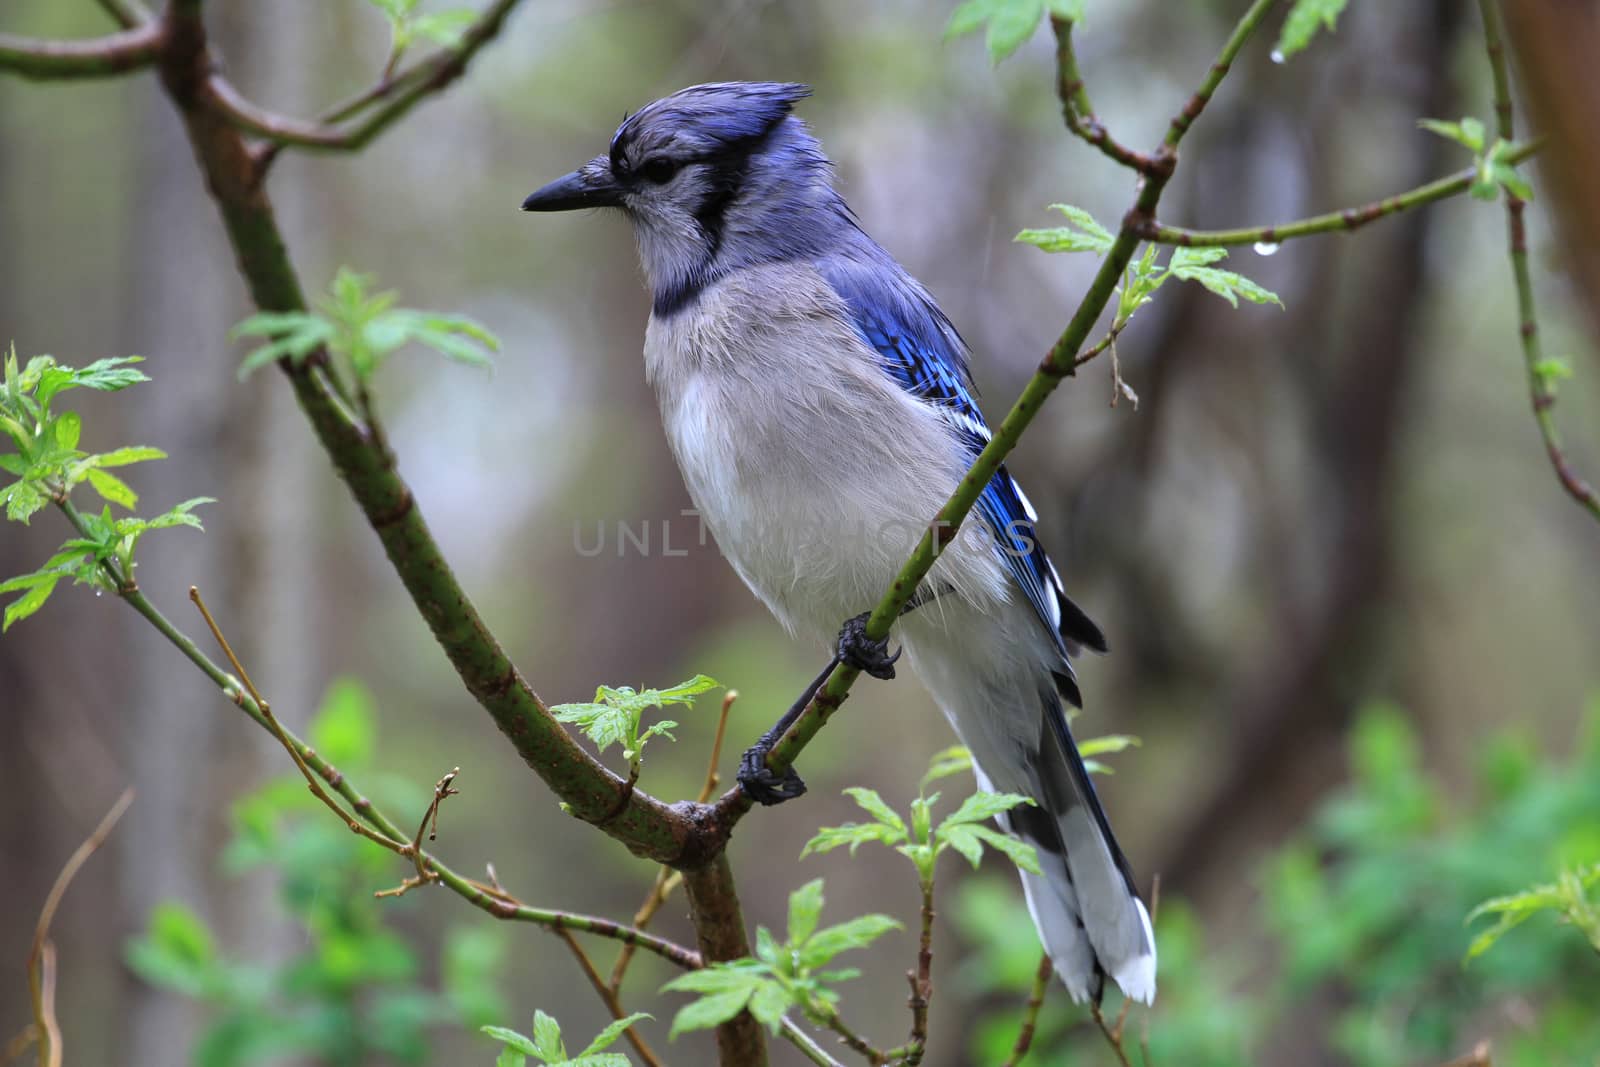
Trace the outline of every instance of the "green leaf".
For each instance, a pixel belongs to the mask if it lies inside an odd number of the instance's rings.
[[[143,357],[137,356],[103,358],[80,369],[57,368],[66,372],[65,379],[55,378],[52,382],[53,387],[47,394],[45,390],[45,376],[41,376],[38,400],[42,404],[47,404],[54,394],[67,388],[84,387],[100,391],[118,391],[131,385],[151,380],[146,375],[130,366],[143,361]]]
[[[104,468],[130,465],[134,463],[167,458],[167,454],[160,449],[146,446],[129,446],[89,457],[96,467]]]
[[[557,721],[575,725],[603,752],[607,748],[628,738],[632,719],[627,710],[600,703],[556,705],[550,709]]]
[[[124,481],[106,471],[92,468],[86,471],[88,480],[97,493],[106,500],[131,510],[137,506],[138,496]]]
[[[994,827],[975,825],[959,828],[975,835],[990,847],[1004,854],[1018,867],[1024,871],[1034,874],[1042,874],[1035,847],[1013,836],[1003,833]]]
[[[982,843],[973,831],[974,827],[962,825],[961,826],[941,827],[936,837],[943,843],[954,849],[967,860],[975,871],[980,866],[983,849]]]
[[[758,981],[751,979],[741,988],[728,992],[709,995],[687,1004],[676,1013],[668,1039],[674,1039],[682,1032],[714,1028],[738,1015],[746,1006],[757,989]]]
[[[946,41],[970,33],[987,23],[986,44],[992,62],[997,64],[1015,52],[1034,32],[1045,9],[1044,0],[966,0],[952,14],[945,31]]]
[[[527,1061],[526,1055],[509,1046],[503,1047],[495,1062],[495,1067],[526,1067]]]
[[[766,969],[753,961],[746,960],[718,964],[696,971],[687,972],[665,983],[661,988],[663,992],[694,992],[712,994],[731,992],[750,988],[754,982],[759,981]]]
[[[1282,307],[1282,302],[1275,294],[1239,274],[1204,265],[1225,258],[1225,249],[1181,249],[1176,249],[1168,272],[1181,280],[1196,282],[1214,294],[1224,298],[1236,309],[1241,298],[1251,303],[1260,304],[1272,303]],[[1209,254],[1210,258],[1205,258],[1201,253]],[[1224,255],[1215,256],[1219,251]]]
[[[791,944],[797,944],[809,938],[817,927],[824,901],[823,892],[824,882],[821,878],[810,881],[790,894],[788,908],[788,939]]]
[[[1057,203],[1049,206],[1067,217],[1069,225],[1064,227],[1041,229],[1024,229],[1015,237],[1014,241],[1031,244],[1047,252],[1087,252],[1102,254],[1110,250],[1115,238],[1085,210],[1069,204]]]
[[[1318,31],[1323,28],[1331,33],[1335,30],[1338,17],[1346,7],[1348,0],[1296,0],[1284,22],[1279,39],[1273,53],[1273,60],[1279,62],[1305,49]]]
[[[157,905],[151,915],[150,937],[154,943],[174,956],[196,965],[210,964],[217,954],[211,933],[205,924],[193,910],[178,902],[168,901]]]
[[[1020,794],[984,792],[980,791],[966,798],[958,809],[941,822],[941,829],[957,825],[982,822],[1024,804],[1033,805],[1033,800]]]
[[[935,754],[930,761],[929,768],[921,780],[920,787],[925,791],[927,786],[935,781],[971,770],[973,764],[969,750],[962,746],[953,746]]]
[[[1130,747],[1137,747],[1142,743],[1138,737],[1129,735],[1107,735],[1084,740],[1078,745],[1080,756],[1090,757],[1120,752]]]
[[[784,1014],[794,1005],[794,998],[783,985],[775,981],[765,981],[759,986],[749,1000],[747,1007],[753,1017],[768,1028],[775,1035],[780,1031]]]
[[[905,834],[881,823],[869,823],[861,824],[851,823],[836,827],[824,827],[805,845],[800,855],[802,859],[813,853],[820,854],[848,845],[853,855],[862,843],[875,842],[892,845],[905,840]]]
[[[6,515],[9,520],[27,523],[30,517],[46,505],[49,501],[34,484],[22,480],[0,489],[0,499],[4,499],[6,506]]]
[[[206,497],[197,497],[180,503],[168,511],[147,521],[145,525],[150,529],[159,529],[184,525],[203,530],[200,520],[190,512],[199,505],[216,502],[214,498]]]
[[[27,590],[24,594],[7,604],[4,611],[3,621],[0,625],[0,632],[8,631],[12,624],[28,617],[37,612],[49,598],[59,580],[58,576],[40,576]]]
[[[613,1022],[606,1026],[577,1057],[578,1059],[595,1054],[615,1043],[627,1029],[639,1021],[653,1019],[652,1015],[642,1012],[636,1012]]]
[[[461,41],[464,31],[472,25],[478,16],[472,9],[453,9],[445,11],[418,16],[410,21],[410,30],[412,35],[446,47],[455,48]]]
[[[23,476],[26,469],[26,464],[21,455],[16,453],[0,454],[0,469],[19,477]]]
[[[68,450],[76,450],[81,434],[81,417],[75,412],[67,411],[56,417],[54,421],[54,432],[57,443],[62,448]]]
[[[819,931],[798,946],[801,966],[814,969],[827,963],[843,951],[865,947],[889,931],[901,929],[902,925],[891,917],[880,914],[868,914]]]
[[[559,1061],[567,1058],[559,1023],[551,1016],[540,1010],[536,1010],[533,1025],[533,1038],[536,1054],[548,1061]]]
[[[496,1040],[504,1043],[509,1049],[513,1049],[522,1054],[531,1055],[538,1055],[538,1049],[532,1041],[521,1033],[505,1027],[492,1025],[484,1025],[479,1028],[481,1032]]]
[[[326,759],[335,765],[360,765],[369,761],[374,747],[376,732],[376,718],[374,702],[371,692],[362,682],[352,677],[341,677],[332,682],[308,728],[310,744]]]
[[[903,837],[906,833],[906,825],[899,815],[886,803],[876,791],[861,787],[851,787],[843,790],[844,794],[851,797],[857,804],[877,821]]]
[[[1485,144],[1485,129],[1483,123],[1475,118],[1467,117],[1455,123],[1428,118],[1418,120],[1418,126],[1427,131],[1455,142],[1476,153],[1483,151]]]
[[[696,696],[721,686],[719,682],[703,674],[698,674],[689,680],[664,690],[646,690],[644,695],[654,694],[651,702],[658,706],[663,706],[670,703],[685,704],[692,704]]]

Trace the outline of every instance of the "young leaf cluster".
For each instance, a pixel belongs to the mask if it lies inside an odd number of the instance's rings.
[[[542,1011],[535,1011],[531,1037],[511,1029],[492,1025],[481,1027],[482,1032],[505,1045],[496,1061],[496,1067],[525,1067],[530,1057],[547,1067],[630,1067],[627,1056],[603,1051],[617,1041],[627,1029],[638,1021],[653,1018],[648,1013],[636,1013],[609,1023],[578,1055],[567,1054],[558,1021]]]
[[[1041,873],[1034,847],[987,824],[990,820],[1022,804],[1034,804],[1032,800],[1019,794],[979,791],[967,797],[955,811],[934,826],[932,811],[941,794],[927,795],[927,786],[933,781],[971,769],[970,757],[964,749],[954,748],[935,755],[918,795],[910,804],[909,820],[902,817],[875,791],[857,786],[843,791],[871,817],[871,821],[822,828],[804,847],[800,857],[848,846],[852,852],[868,841],[888,846],[911,860],[925,889],[932,885],[937,858],[950,848],[977,868],[985,846],[998,850],[1025,872]]]
[[[391,70],[406,50],[418,40],[425,40],[449,49],[458,45],[464,32],[477,17],[471,8],[459,8],[431,13],[417,13],[421,0],[367,0],[382,12],[389,23],[391,34],[389,66]]]
[[[1305,49],[1318,32],[1324,29],[1331,33],[1335,31],[1337,19],[1347,5],[1348,0],[1296,0],[1283,24],[1278,41],[1272,53],[1273,60],[1281,63],[1287,58]]]
[[[830,985],[860,976],[855,968],[825,969],[841,952],[866,947],[889,931],[901,928],[901,924],[886,915],[870,914],[818,929],[824,901],[822,879],[815,879],[789,896],[787,939],[780,943],[766,927],[757,928],[756,956],[718,964],[677,977],[663,986],[663,991],[695,993],[700,996],[676,1012],[671,1033],[673,1037],[684,1031],[714,1028],[748,1009],[752,1016],[776,1034],[787,1011],[797,1009],[815,1022],[824,1023],[837,1017],[838,994]]]
[[[76,411],[52,409],[55,399],[76,387],[111,392],[150,379],[134,367],[140,357],[112,357],[76,369],[58,364],[51,356],[37,356],[20,366],[13,347],[4,360],[4,381],[0,391],[0,424],[15,451],[0,453],[0,468],[17,479],[0,489],[8,520],[25,522],[48,503],[66,503],[73,489],[86,481],[107,503],[101,513],[82,515],[82,536],[66,541],[60,550],[35,571],[0,581],[0,593],[21,593],[6,606],[1,630],[39,610],[63,578],[116,592],[105,563],[114,562],[125,579],[132,573],[135,549],[146,531],[182,525],[202,527],[192,509],[211,498],[189,499],[155,518],[115,517],[111,505],[132,510],[139,501],[134,489],[108,469],[166,457],[164,452],[148,446],[131,446],[95,454],[79,448],[83,421]]]
[[[1470,195],[1480,200],[1491,201],[1498,199],[1501,189],[1525,202],[1533,199],[1533,192],[1530,184],[1506,157],[1515,149],[1512,143],[1499,138],[1489,143],[1484,124],[1476,118],[1465,117],[1457,122],[1421,118],[1418,123],[1421,128],[1459,144],[1473,153],[1476,176],[1468,191]]]
[[[313,312],[260,312],[236,324],[229,336],[265,338],[267,342],[249,353],[241,364],[239,374],[242,379],[259,368],[285,358],[297,366],[322,349],[341,359],[360,383],[366,383],[389,356],[409,343],[417,343],[457,362],[486,367],[490,365],[489,353],[500,350],[499,340],[485,328],[466,317],[395,307],[398,296],[394,291],[368,293],[375,279],[341,266],[326,296],[319,300]]]
[[[1469,924],[1484,916],[1498,916],[1496,924],[1481,932],[1470,944],[1466,956],[1469,961],[1489,950],[1509,931],[1535,915],[1544,912],[1554,912],[1561,920],[1578,928],[1600,954],[1600,901],[1591,898],[1589,891],[1600,885],[1600,863],[1581,871],[1564,871],[1555,883],[1535,886],[1525,891],[1490,899],[1477,906],[1466,918]]]
[[[551,710],[558,721],[576,725],[602,752],[614,744],[620,743],[633,776],[637,776],[642,760],[642,751],[649,739],[659,734],[675,741],[671,731],[679,725],[675,720],[662,719],[640,732],[644,711],[671,705],[692,705],[697,696],[721,684],[705,675],[697,675],[692,679],[666,689],[647,689],[636,691],[628,687],[614,688],[602,685],[597,689],[594,702],[556,705]]]
[[[997,64],[1012,55],[1035,31],[1045,13],[1074,22],[1082,20],[1084,0],[966,0],[954,10],[946,27],[945,39],[950,40],[986,27],[986,45],[992,62]]]

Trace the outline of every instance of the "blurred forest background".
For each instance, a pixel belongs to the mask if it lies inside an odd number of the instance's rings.
[[[1600,531],[1556,486],[1530,416],[1499,207],[1460,198],[1344,236],[1292,242],[1269,257],[1240,248],[1228,263],[1279,294],[1287,307],[1232,310],[1194,286],[1170,286],[1120,341],[1122,371],[1141,403],[1114,407],[1103,362],[1067,384],[1012,459],[1070,591],[1110,635],[1112,655],[1083,664],[1084,732],[1139,734],[1102,793],[1140,878],[1161,877],[1164,985],[1150,1028],[1192,1027],[1161,1063],[1412,1063],[1489,1038],[1534,1063],[1600,1063],[1595,965],[1581,973],[1581,939],[1538,923],[1513,936],[1575,944],[1461,969],[1471,905],[1600,857],[1600,760],[1584,708],[1600,687]],[[269,183],[307,289],[322,290],[340,264],[375,273],[410,305],[471,314],[506,342],[492,376],[419,356],[398,358],[377,385],[399,461],[464,585],[547,701],[585,700],[596,684],[664,685],[702,671],[739,690],[723,772],[820,666],[823,651],[790,641],[694,531],[639,359],[647,302],[622,218],[520,216],[523,195],[602,150],[622,113],[686,84],[721,79],[798,79],[817,91],[804,106],[865,226],[932,290],[972,345],[987,412],[1003,413],[1061,327],[1095,267],[1090,257],[1046,257],[1010,239],[1064,199],[1113,224],[1129,202],[1129,177],[1062,129],[1047,33],[995,71],[976,40],[942,43],[943,0],[528,0],[462,82],[355,157],[286,156]],[[275,375],[238,382],[227,329],[251,310],[177,119],[151,77],[40,87],[0,80],[0,340],[71,363],[137,352],[156,384],[79,402],[99,446],[154,444],[174,457],[134,473],[153,506],[207,493],[206,530],[153,537],[141,555],[140,586],[175,618],[190,584],[200,585],[278,713],[299,729],[341,675],[370,687],[381,729],[372,773],[409,786],[414,811],[441,772],[463,768],[439,847],[463,871],[489,860],[526,901],[626,918],[651,882],[652,868],[562,813],[452,676]],[[310,935],[285,914],[274,869],[222,862],[238,797],[290,769],[272,739],[243,721],[133,613],[67,589],[0,641],[0,871],[2,1040],[28,1021],[21,967],[36,912],[63,859],[128,783],[139,799],[56,920],[69,1063],[181,1064],[216,1011],[134,974],[123,949],[168,899],[202,915],[228,958],[271,966],[305,953]],[[1255,42],[1184,149],[1162,219],[1205,228],[1279,221],[1387,195],[1466,165],[1461,149],[1416,129],[1417,118],[1490,114],[1476,11],[1460,0],[1352,5],[1335,34],[1280,66]],[[897,855],[795,859],[816,826],[852,817],[841,787],[868,783],[901,806],[949,732],[913,678],[864,686],[801,760],[809,797],[752,818],[731,844],[748,920],[780,928],[788,891],[825,873],[831,920],[868,910],[913,917],[916,884]],[[306,116],[368,84],[386,54],[382,17],[359,0],[214,1],[210,17],[236,84],[267,105]],[[1213,56],[1240,5],[1219,0],[1091,2],[1078,45],[1101,115],[1126,143],[1150,144]],[[969,1063],[1012,994],[995,990],[1008,933],[1029,931],[1010,874],[996,862],[943,909],[931,1065]],[[381,911],[434,980],[449,929],[505,947],[498,993],[520,1027],[537,1005],[561,1018],[581,1045],[606,1019],[558,942],[539,930],[499,927],[446,894],[420,893]],[[1600,393],[1539,202],[1532,243],[1549,352],[1578,355],[1558,409],[1578,467],[1600,471]],[[716,715],[710,698],[648,762],[646,786],[668,799],[696,791]],[[851,1015],[899,1033],[912,937],[899,934],[850,992]],[[10,0],[0,13],[4,31],[64,37],[108,31],[88,0]],[[640,959],[630,1006],[656,1011],[647,1033],[672,1063],[702,1062],[704,1034],[666,1045],[665,965]],[[57,519],[0,531],[0,576],[32,569],[65,537]],[[482,1037],[444,1027],[428,1063],[489,1063]],[[617,551],[617,524],[651,526],[652,552]],[[1044,1012],[1056,1032],[1078,1017],[1056,987]],[[1425,793],[1397,824],[1385,789]],[[1470,874],[1428,851],[1451,841],[1470,856]],[[1341,924],[1345,941],[1318,954],[1304,939]],[[1421,1034],[1416,1021],[1446,999],[1460,1010]],[[404,873],[383,861],[360,884],[381,888]],[[1352,933],[1363,900],[1390,909]],[[691,938],[676,902],[661,929]],[[659,552],[667,519],[683,557]]]

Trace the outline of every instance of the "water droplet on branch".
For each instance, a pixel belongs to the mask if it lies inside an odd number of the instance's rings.
[[[1276,242],[1268,242],[1262,241],[1254,244],[1253,249],[1256,253],[1262,256],[1270,256],[1276,253],[1280,249],[1280,244]]]

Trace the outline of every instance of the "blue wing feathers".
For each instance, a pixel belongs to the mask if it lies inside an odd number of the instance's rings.
[[[817,264],[825,278],[845,302],[862,337],[880,355],[885,371],[907,392],[941,408],[957,428],[974,459],[990,440],[991,434],[975,402],[964,345],[956,330],[926,291],[883,254],[887,263],[862,263],[856,260],[833,258]],[[981,495],[976,508],[996,536],[997,550],[1039,616],[1062,643],[1063,654],[1068,642],[1105,652],[1106,642],[1100,630],[1065,594],[1052,564],[1034,535],[1037,513],[1003,465]],[[1069,699],[1077,694],[1075,685],[1068,692]]]

